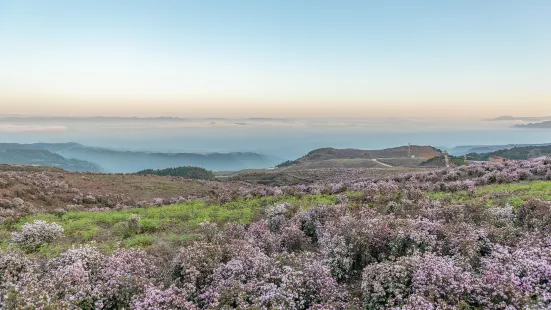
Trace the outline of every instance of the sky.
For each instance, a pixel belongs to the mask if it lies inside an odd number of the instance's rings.
[[[276,117],[352,118],[373,117],[489,117],[503,115],[537,116],[551,114],[551,1],[545,0],[452,0],[336,1],[284,0],[118,1],[51,1],[0,0],[0,114],[85,116]]]

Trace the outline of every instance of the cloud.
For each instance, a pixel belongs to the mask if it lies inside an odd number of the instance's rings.
[[[239,120],[199,120],[165,124],[166,123],[154,123],[130,125],[125,125],[103,126],[100,128],[105,129],[119,129],[132,130],[155,129],[171,129],[194,128],[209,128],[254,127],[282,127],[286,128],[293,127],[304,127],[308,126],[304,122],[296,121],[291,122],[289,121],[257,121],[253,119],[245,121]]]
[[[4,124],[0,124],[0,132],[45,132],[66,131],[68,127],[62,126],[46,126],[24,125],[16,125]]]

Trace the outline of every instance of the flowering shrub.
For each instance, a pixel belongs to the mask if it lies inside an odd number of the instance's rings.
[[[247,242],[261,249],[264,253],[271,254],[278,252],[281,248],[281,244],[278,236],[270,231],[269,226],[266,220],[261,220],[250,225],[245,235]]]
[[[413,275],[411,289],[418,296],[422,296],[425,300],[430,301],[443,308],[452,307],[457,305],[468,299],[474,289],[472,275],[468,272],[464,271],[461,267],[457,266],[453,259],[428,253],[422,258]]]
[[[289,209],[290,205],[289,203],[285,203],[281,204],[278,204],[268,208],[266,211],[266,216],[269,228],[273,232],[279,231],[279,230],[284,223],[289,213]]]
[[[362,277],[362,289],[364,297],[364,307],[370,309],[386,309],[390,307],[399,305],[405,301],[411,293],[412,289],[411,285],[414,272],[420,264],[422,258],[418,256],[407,256],[394,261],[387,261],[369,265],[364,269]]]
[[[290,225],[283,228],[280,235],[281,245],[284,249],[290,252],[303,250],[310,245],[310,240],[303,232],[298,225]]]
[[[168,310],[179,309],[192,310],[199,309],[192,303],[187,300],[187,292],[175,286],[172,286],[165,290],[152,286],[148,285],[145,289],[144,293],[135,297],[132,304],[132,309],[141,310],[147,310],[151,309],[162,310]]]
[[[200,227],[203,234],[207,240],[207,241],[212,242],[218,241],[220,238],[220,232],[217,223],[212,223],[208,221],[204,221],[200,223]]]
[[[189,246],[181,249],[172,262],[171,267],[171,272],[174,283],[181,287],[194,290],[202,288],[212,280],[211,278],[214,271],[222,261],[224,254],[224,250],[220,245],[201,242],[197,242]]]
[[[535,200],[530,200],[518,208],[517,214],[518,220],[522,225],[528,229],[544,233],[549,233],[551,230],[551,202],[547,201]]]
[[[64,235],[64,229],[58,223],[47,223],[43,221],[37,220],[32,223],[25,223],[20,232],[16,232],[12,233],[12,243],[17,245],[27,251],[34,251],[44,244],[53,242],[60,238]]]
[[[154,283],[159,279],[160,275],[154,259],[143,251],[139,250],[119,250],[112,255],[105,258],[100,274],[100,278],[103,284],[103,296],[101,306],[111,309],[117,309],[128,307],[134,296],[143,293],[148,284]]]

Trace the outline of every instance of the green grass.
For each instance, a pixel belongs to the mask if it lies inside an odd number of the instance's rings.
[[[129,238],[124,240],[124,245],[127,247],[146,247],[152,245],[155,240],[155,236],[147,234],[141,234]]]
[[[485,202],[489,207],[507,204],[517,207],[523,204],[530,199],[538,199],[551,201],[551,181],[533,181],[529,182],[523,182],[506,184],[490,185],[477,188],[473,197],[466,191],[462,191],[454,193],[437,192],[435,193],[428,193],[429,197],[433,199],[448,199],[454,203],[481,202]]]
[[[139,247],[146,248],[158,241],[167,241],[176,245],[186,244],[200,237],[197,233],[199,224],[206,220],[222,225],[228,222],[236,222],[247,224],[261,217],[266,207],[277,203],[288,202],[305,209],[318,204],[335,204],[335,197],[330,195],[307,195],[300,198],[294,197],[267,197],[243,199],[239,199],[223,204],[210,204],[204,201],[192,201],[181,204],[144,208],[136,208],[129,210],[98,212],[69,212],[60,216],[51,214],[38,214],[22,218],[19,222],[11,225],[0,225],[0,236],[8,236],[13,231],[19,230],[24,223],[39,220],[58,223],[64,228],[66,237],[64,241],[57,244],[43,247],[39,252],[47,257],[59,253],[73,244],[80,244],[90,242],[95,242],[108,250],[116,248],[118,243],[125,247]],[[141,231],[137,234],[124,238],[117,230],[117,224],[125,222],[133,214],[139,214],[141,224]],[[0,248],[7,246],[9,238],[2,238]]]

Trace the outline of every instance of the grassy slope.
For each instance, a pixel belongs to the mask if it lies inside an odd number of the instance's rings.
[[[103,194],[115,193],[128,195],[136,200],[147,199],[158,197],[177,197],[181,195],[186,195],[193,194],[197,196],[204,196],[212,189],[209,185],[191,180],[148,175],[124,175],[102,174],[95,174],[93,175],[87,175],[83,178],[76,175],[70,175],[67,177],[70,183],[75,187],[82,189],[92,189],[91,192]]]
[[[396,167],[419,167],[422,163],[426,161],[428,159],[422,158],[388,158],[386,159],[378,159],[378,161]]]
[[[465,191],[462,191],[454,193],[446,193],[440,192],[427,194],[434,199],[447,199],[455,203],[461,204],[476,201],[484,201],[489,207],[503,205],[507,203],[516,207],[531,199],[539,199],[551,201],[551,181],[534,181],[532,182],[525,182],[495,185],[491,185],[479,188],[475,192],[474,197]]]
[[[393,148],[378,150],[345,149],[325,148],[317,149],[296,160],[283,163],[279,168],[290,168],[299,170],[306,169],[333,168],[385,168],[384,166],[372,161],[372,159],[387,159],[395,164],[388,163],[393,166],[401,166],[408,167],[417,166],[423,160],[411,159],[409,155],[414,155],[419,158],[424,155],[438,155],[439,151],[433,147],[427,146],[404,146]]]
[[[430,146],[419,146],[413,145],[411,146],[403,146],[378,150],[343,149],[327,148],[323,148],[312,151],[297,160],[300,163],[311,161],[317,161],[333,159],[351,159],[360,158],[364,159],[381,158],[402,158],[411,157],[408,155],[415,155],[416,157],[420,157],[424,155],[438,155],[440,151]]]
[[[38,255],[53,256],[75,244],[90,242],[96,242],[99,247],[107,251],[115,249],[118,244],[125,247],[140,247],[150,249],[156,244],[160,242],[177,247],[188,243],[198,238],[198,226],[202,221],[207,220],[222,225],[228,222],[236,222],[247,224],[262,217],[266,207],[276,203],[287,202],[298,205],[304,209],[320,204],[334,204],[337,196],[331,195],[307,195],[300,198],[294,197],[269,197],[241,199],[222,204],[209,204],[203,201],[191,201],[186,203],[160,207],[136,208],[131,210],[100,212],[69,212],[63,215],[43,214],[32,215],[22,219],[16,223],[0,225],[0,247],[7,247],[11,232],[18,230],[26,222],[31,222],[38,219],[58,223],[64,227],[67,237],[61,242],[42,248]],[[453,193],[445,193],[439,192],[426,194],[433,199],[447,200],[459,204],[465,204],[476,201],[481,201],[486,203],[488,207],[503,205],[508,203],[516,207],[533,198],[537,198],[551,201],[551,181],[534,181],[509,184],[485,186],[477,189],[473,195],[465,191]],[[142,229],[140,233],[126,238],[117,233],[117,225],[126,221],[133,214],[138,214],[141,219]],[[347,192],[348,198],[353,199],[362,192]]]
[[[290,166],[289,169],[299,170],[300,169],[308,169],[331,168],[386,168],[370,159],[358,158],[336,158],[334,159],[329,159],[317,161],[305,161],[297,165]]]
[[[341,176],[345,176],[352,172],[344,168],[331,168],[309,169],[298,169],[288,167],[271,170],[257,170],[241,171],[237,173],[224,174],[223,179],[235,181],[242,181],[254,184],[274,185],[275,186],[305,184],[312,183],[318,181],[337,182]],[[420,167],[399,167],[387,168],[370,160],[372,164],[377,164],[377,168],[363,168],[355,172],[363,177],[368,178],[386,177],[402,173],[428,171],[434,168]]]
[[[172,246],[180,246],[196,239],[199,223],[206,220],[222,224],[228,222],[238,222],[246,224],[261,217],[264,209],[268,206],[276,203],[287,202],[299,205],[303,208],[319,204],[332,204],[336,201],[334,196],[324,195],[308,195],[301,198],[291,197],[269,197],[241,199],[223,204],[208,204],[203,201],[191,201],[186,203],[160,207],[140,208],[135,208],[131,210],[100,212],[69,212],[63,215],[39,214],[26,217],[16,223],[0,225],[0,247],[7,247],[10,233],[18,229],[26,222],[31,222],[35,220],[44,220],[48,222],[55,222],[63,226],[66,236],[64,242],[41,248],[41,254],[48,256],[55,255],[75,244],[90,242],[95,242],[105,250],[115,249],[119,241],[125,246],[149,247],[157,241],[166,242]],[[125,239],[117,234],[117,224],[126,221],[132,214],[138,214],[141,219],[142,229],[140,233]]]
[[[192,195],[199,197],[208,197],[215,189],[212,184],[199,182],[193,180],[171,177],[165,177],[150,175],[95,174],[70,173],[59,169],[38,167],[22,166],[18,167],[0,165],[0,170],[11,171],[17,171],[23,175],[27,175],[30,180],[38,176],[27,173],[53,172],[60,173],[56,179],[67,183],[69,187],[79,189],[83,194],[100,195],[123,195],[131,198],[134,202],[143,201],[151,201],[154,197],[167,198]],[[36,194],[42,190],[31,184],[26,184],[22,182],[18,182],[6,188],[0,188],[0,198],[10,198],[19,197],[37,206],[41,206],[46,210],[53,210],[57,208],[64,208],[69,204],[74,204],[72,200],[76,193],[69,192],[57,192],[44,198]],[[225,186],[236,189],[243,185],[232,183],[224,183]],[[91,206],[104,207],[100,203]]]

